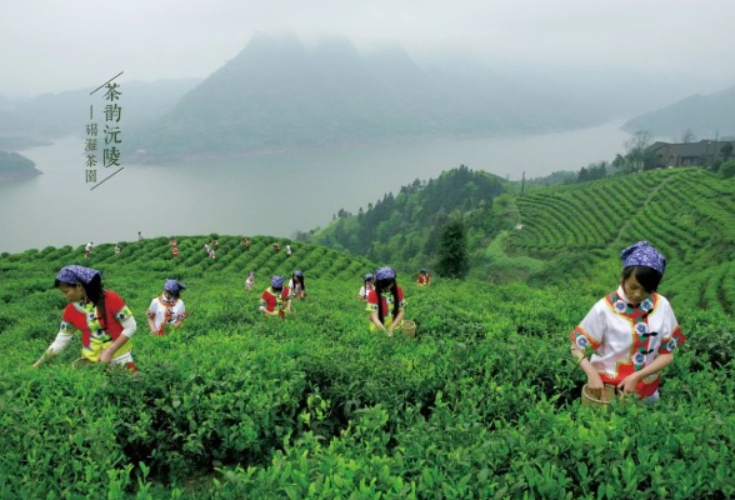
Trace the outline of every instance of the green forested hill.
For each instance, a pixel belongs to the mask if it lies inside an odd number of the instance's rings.
[[[735,460],[733,319],[721,313],[682,306],[676,311],[688,340],[664,374],[661,401],[654,407],[616,403],[608,414],[578,404],[583,374],[569,362],[567,334],[597,299],[617,284],[613,274],[596,283],[570,276],[560,287],[545,282],[536,288],[521,282],[494,286],[480,280],[454,281],[435,278],[430,288],[418,288],[410,275],[398,274],[407,299],[407,317],[417,322],[418,339],[369,334],[365,309],[356,297],[362,274],[377,264],[317,245],[293,243],[293,257],[272,251],[273,238],[255,237],[248,252],[237,237],[221,237],[217,260],[209,260],[201,247],[208,237],[177,237],[182,253],[173,259],[164,237],[126,244],[118,256],[111,245],[99,245],[87,262],[82,247],[48,248],[0,257],[0,349],[6,364],[0,374],[0,498],[116,499],[286,499],[649,498],[726,498],[735,494],[730,464]],[[55,337],[65,300],[51,285],[60,266],[78,262],[103,270],[106,286],[124,296],[139,324],[132,356],[142,371],[139,376],[95,366],[79,370],[70,368],[81,347],[77,338],[60,356],[36,370],[30,366]],[[295,267],[305,271],[308,296],[286,320],[265,320],[256,312],[259,296],[271,273],[289,274]],[[180,329],[161,337],[148,334],[144,311],[167,277],[179,278],[189,287],[181,294],[191,315]],[[242,283],[248,270],[256,271],[256,291],[246,292]],[[519,239],[523,230],[510,243],[538,252],[540,243]]]
[[[735,181],[722,179],[704,170],[693,168],[643,172],[631,175],[610,177],[602,180],[537,188],[520,195],[519,186],[462,167],[445,173],[439,178],[428,183],[404,187],[397,197],[388,196],[362,214],[341,218],[314,235],[313,241],[383,261],[398,262],[405,271],[414,272],[434,264],[441,226],[451,210],[464,220],[468,234],[468,247],[472,263],[471,276],[496,282],[523,280],[537,286],[572,279],[605,280],[619,272],[619,251],[628,245],[644,238],[661,250],[669,260],[669,267],[662,287],[675,303],[735,314]]]
[[[356,215],[340,214],[340,218],[310,238],[313,242],[367,256],[373,260],[400,263],[400,267],[408,269],[424,267],[435,256],[442,226],[452,214],[462,213],[472,222],[471,237],[480,244],[484,243],[488,235],[499,231],[508,221],[493,212],[502,202],[494,204],[494,200],[503,193],[513,189],[510,183],[494,175],[483,172],[473,171],[463,165],[458,168],[445,172],[438,178],[423,182],[417,180],[410,185],[402,187],[395,197],[391,192]]]

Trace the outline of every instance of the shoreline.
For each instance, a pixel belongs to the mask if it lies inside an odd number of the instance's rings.
[[[276,147],[254,147],[237,151],[223,152],[207,152],[165,156],[159,158],[143,153],[126,153],[126,160],[136,164],[147,166],[169,166],[179,164],[186,164],[199,163],[207,161],[225,161],[253,157],[291,153],[301,153],[330,150],[341,150],[365,146],[383,146],[422,141],[440,141],[485,139],[498,138],[543,136],[553,134],[574,133],[584,129],[604,127],[613,124],[619,124],[625,121],[620,119],[616,119],[603,123],[597,123],[592,125],[561,130],[551,130],[530,133],[510,132],[493,133],[471,132],[441,135],[427,134],[358,141],[347,141],[317,144],[300,144],[284,145]]]
[[[43,174],[43,172],[34,167],[26,170],[7,172],[0,171],[0,183],[6,183],[11,181],[25,178],[29,178],[38,176]]]

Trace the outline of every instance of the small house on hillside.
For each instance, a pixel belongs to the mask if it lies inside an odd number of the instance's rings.
[[[699,166],[712,165],[716,160],[726,161],[734,157],[733,152],[733,141],[722,141],[702,140],[698,142],[688,143],[676,143],[656,142],[647,148],[647,152],[653,153],[651,156],[657,159],[655,166],[657,168],[692,166]]]

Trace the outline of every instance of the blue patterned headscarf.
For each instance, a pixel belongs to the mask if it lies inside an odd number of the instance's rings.
[[[167,279],[163,287],[164,290],[169,292],[176,297],[178,297],[181,291],[186,289],[186,286],[181,283],[177,280],[173,279]]]
[[[274,276],[272,277],[271,286],[275,289],[280,289],[282,288],[285,281],[285,278],[281,276]]]
[[[89,284],[95,276],[102,274],[97,270],[78,265],[69,265],[61,269],[58,274],[56,279],[60,282],[70,285],[76,285],[80,283],[85,284]]]
[[[626,268],[632,266],[643,266],[651,268],[657,271],[663,275],[666,265],[666,260],[664,256],[660,254],[657,250],[646,241],[640,241],[626,248],[621,253],[621,258],[623,261],[623,267]]]
[[[381,280],[394,279],[396,278],[396,273],[394,269],[388,266],[380,268],[376,271],[375,275],[377,280]]]

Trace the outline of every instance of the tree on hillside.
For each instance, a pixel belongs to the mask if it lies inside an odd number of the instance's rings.
[[[623,170],[624,173],[630,173],[648,169],[654,167],[656,160],[655,155],[649,151],[649,146],[651,145],[652,135],[650,131],[640,130],[635,132],[631,138],[627,139],[624,143],[626,165]]]
[[[585,182],[589,180],[589,174],[588,170],[584,167],[582,167],[579,172],[577,179],[577,182]]]
[[[729,179],[735,177],[735,160],[732,160],[725,162],[720,166],[719,173],[723,179]]]
[[[442,209],[438,213],[434,214],[432,221],[432,228],[424,246],[424,253],[427,255],[432,257],[438,253],[438,249],[442,238],[443,229],[447,219],[447,215]]]
[[[584,167],[580,170],[577,178],[577,182],[583,182],[606,178],[607,174],[607,170],[608,164],[606,161],[602,161],[596,164],[591,162],[586,168]]]
[[[691,128],[687,128],[682,134],[681,141],[683,143],[693,143],[697,141],[697,138]]]
[[[611,163],[611,174],[622,173],[624,169],[626,164],[626,160],[622,155],[618,153],[615,158]]]
[[[454,217],[444,225],[441,236],[438,254],[439,258],[437,266],[437,273],[441,276],[453,278],[464,278],[467,274],[469,270],[469,258],[467,246],[467,233],[463,220],[459,217]]]
[[[720,151],[723,157],[723,161],[726,162],[729,160],[732,155],[733,151],[733,142],[729,142],[727,143],[721,147]]]

